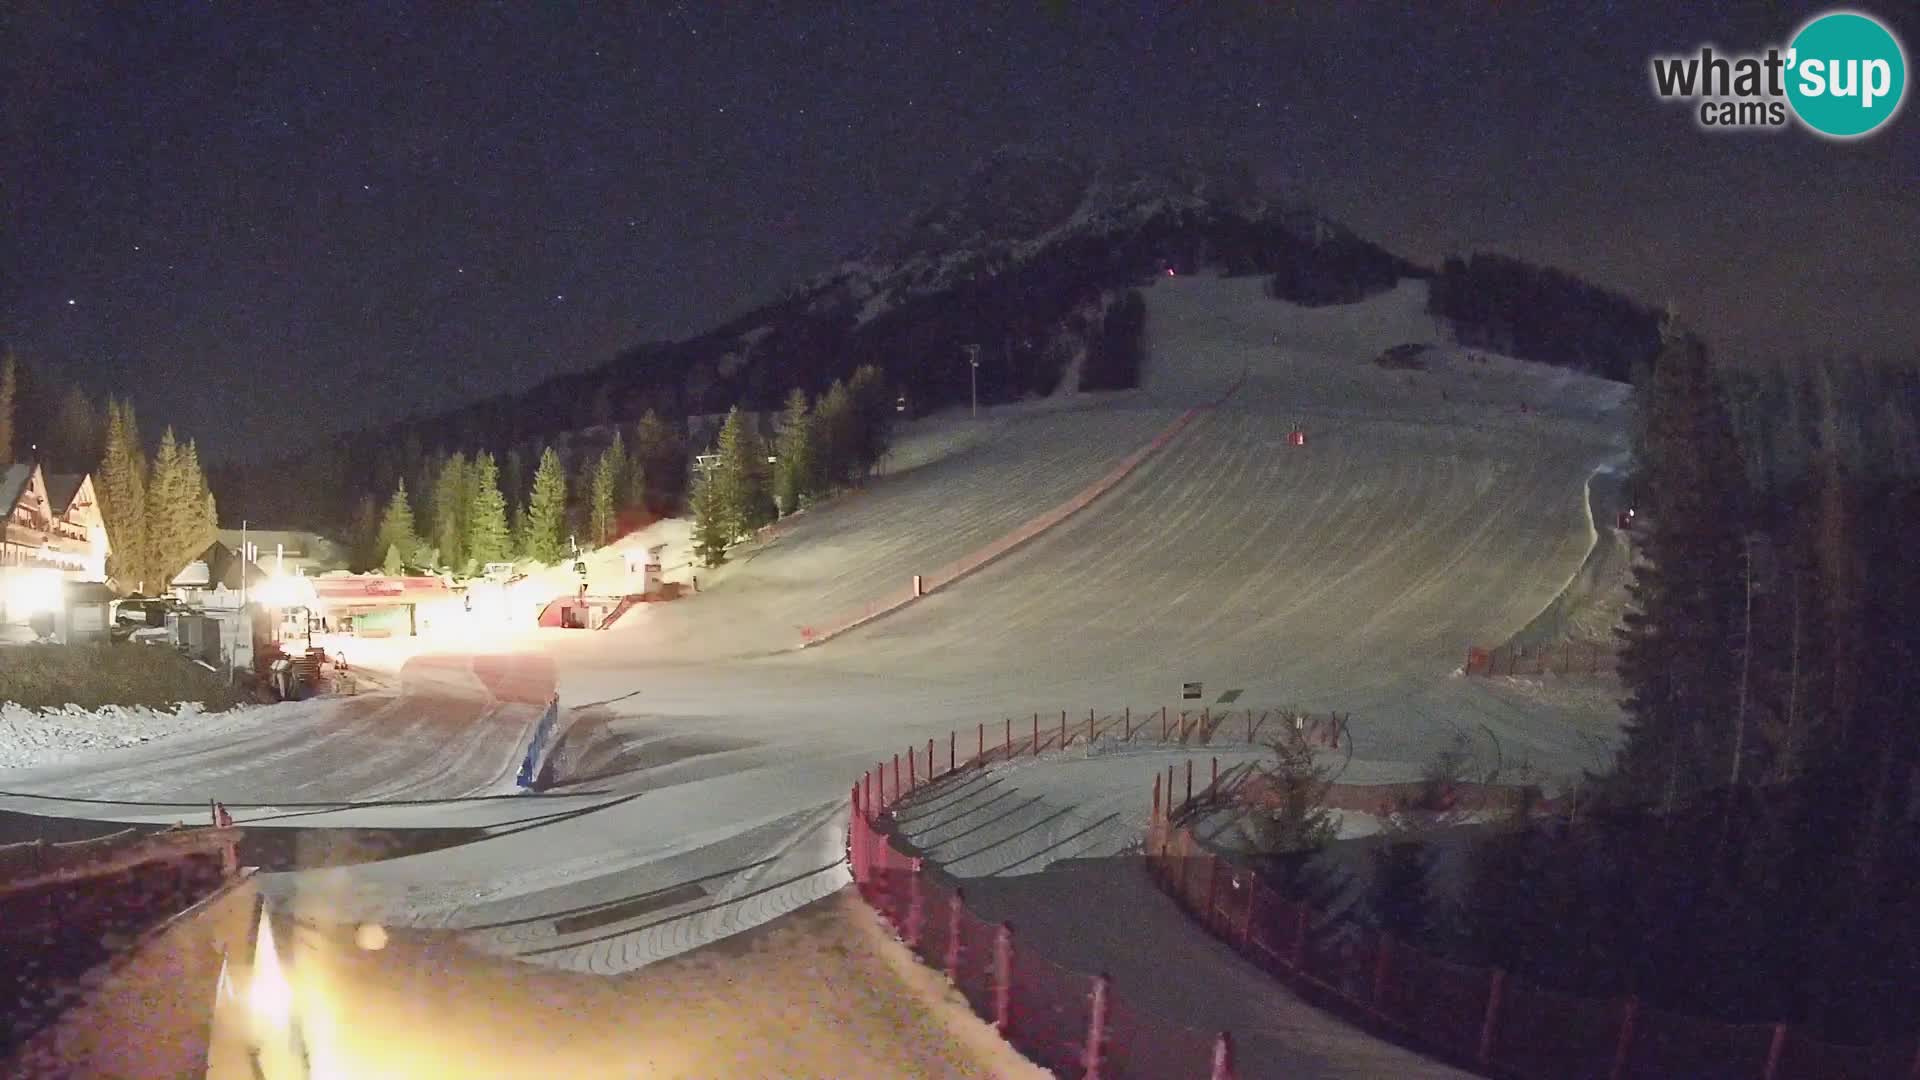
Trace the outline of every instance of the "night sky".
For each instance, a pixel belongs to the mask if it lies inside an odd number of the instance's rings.
[[[1303,196],[1371,239],[1419,261],[1478,247],[1560,265],[1656,304],[1668,301],[1730,356],[1852,350],[1920,357],[1920,117],[1911,100],[1888,129],[1857,144],[1828,143],[1801,131],[1709,135],[1649,90],[1648,54],[1781,44],[1814,6],[1742,4],[1743,13],[1672,13],[1673,4],[1415,5],[1390,19],[1379,4],[1140,3],[856,4],[826,15],[813,4],[607,5],[583,16],[554,5],[381,5],[286,15],[289,4],[95,5],[69,0],[21,0],[0,16],[0,336],[27,360],[100,394],[131,393],[148,428],[173,421],[214,454],[261,453],[314,436],[527,384],[550,372],[596,365],[637,341],[690,335],[832,265],[997,145],[1020,140],[1097,152],[1138,145],[1242,156],[1275,188]],[[1891,25],[1920,56],[1920,18]],[[1867,5],[1883,19],[1906,5]]]

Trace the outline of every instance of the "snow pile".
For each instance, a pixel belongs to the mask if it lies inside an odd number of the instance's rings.
[[[212,732],[260,722],[278,714],[275,706],[245,707],[218,714],[207,713],[200,703],[182,703],[169,710],[140,707],[105,706],[92,711],[73,706],[37,711],[11,703],[0,703],[0,768],[23,768],[73,759],[93,753],[137,745],[184,732]]]

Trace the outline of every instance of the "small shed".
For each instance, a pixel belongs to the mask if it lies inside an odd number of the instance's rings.
[[[66,644],[104,644],[110,640],[111,608],[117,594],[103,582],[63,582],[64,603],[56,618],[55,633],[57,639]]]

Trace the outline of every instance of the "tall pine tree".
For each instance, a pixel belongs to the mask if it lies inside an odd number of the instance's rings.
[[[610,444],[598,458],[592,472],[589,488],[589,531],[596,546],[605,544],[612,540],[616,529],[627,454],[620,433],[616,431]]]
[[[491,453],[481,453],[472,466],[471,502],[468,511],[468,533],[469,555],[473,561],[483,566],[487,563],[506,561],[512,556],[512,545],[505,499],[500,489],[496,461]]]
[[[823,488],[855,481],[861,473],[858,464],[860,440],[857,416],[847,386],[837,379],[821,399],[815,411],[815,437]]]
[[[560,564],[568,553],[566,530],[567,500],[567,482],[564,468],[556,451],[550,446],[544,450],[536,471],[525,517],[525,543],[527,556],[536,561],[550,565]]]
[[[404,478],[399,480],[386,508],[377,532],[375,546],[380,554],[380,564],[388,574],[397,574],[415,564],[420,546],[411,499]]]
[[[869,470],[880,462],[890,449],[893,403],[880,368],[866,364],[857,370],[848,385],[848,392],[855,420],[853,453],[859,477],[864,477]]]
[[[1742,584],[1744,474],[1727,411],[1703,343],[1670,324],[1646,393],[1634,485],[1644,512],[1639,555],[1630,589],[1633,604],[1621,627],[1620,676],[1628,688],[1626,737],[1616,757],[1615,789],[1628,799],[1671,807],[1676,800],[1726,782],[1735,732],[1734,706],[1739,666],[1731,643],[1738,634]]]
[[[442,564],[456,571],[465,569],[467,558],[467,514],[472,501],[468,463],[464,454],[457,452],[443,461],[434,487],[433,506],[433,542],[437,546]]]
[[[218,537],[218,514],[217,505],[200,462],[195,440],[189,439],[181,453],[181,483],[187,494],[185,517],[186,550],[185,561],[190,561],[203,553]]]
[[[717,459],[713,475],[722,502],[724,519],[732,526],[734,537],[745,536],[773,519],[773,508],[767,484],[765,454],[758,436],[747,428],[744,414],[735,406],[729,412],[720,432],[716,449]]]
[[[197,513],[193,506],[196,493],[183,450],[169,426],[164,432],[150,469],[146,493],[147,556],[150,561],[146,569],[149,591],[166,589],[175,575],[200,552],[188,550],[197,532]]]
[[[95,486],[108,536],[110,551],[108,562],[108,575],[123,591],[145,590],[148,572],[146,514],[148,464],[131,403],[109,401],[106,445]]]
[[[788,396],[776,445],[774,496],[780,512],[786,514],[794,512],[817,492],[814,420],[806,393],[796,387]]]
[[[730,516],[716,477],[717,469],[709,468],[701,471],[695,479],[691,503],[695,521],[693,532],[693,547],[696,556],[705,567],[717,567],[725,561],[726,550],[734,536],[735,524]]]

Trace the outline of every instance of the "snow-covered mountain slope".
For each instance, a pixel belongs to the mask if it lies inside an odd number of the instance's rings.
[[[575,790],[608,792],[604,806],[464,846],[341,871],[329,886],[341,909],[417,926],[464,927],[481,946],[547,965],[618,972],[777,917],[839,885],[837,817],[859,772],[910,746],[967,749],[978,724],[1041,712],[1179,707],[1182,682],[1202,681],[1206,706],[1298,707],[1351,713],[1354,755],[1381,774],[1417,766],[1464,731],[1481,752],[1564,776],[1585,766],[1619,721],[1602,694],[1581,709],[1513,696],[1453,674],[1469,644],[1503,639],[1532,619],[1578,569],[1594,536],[1583,499],[1587,474],[1619,452],[1621,388],[1495,357],[1480,362],[1443,343],[1418,371],[1374,364],[1384,348],[1434,339],[1417,283],[1345,307],[1298,308],[1261,295],[1257,281],[1181,275],[1145,289],[1149,351],[1141,389],[988,413],[979,423],[949,413],[902,439],[914,463],[847,499],[797,517],[683,602],[648,606],[606,633],[543,631],[520,645],[551,656],[563,706],[593,716],[618,747],[588,757],[620,768],[580,779]],[[1105,495],[1002,560],[914,605],[817,648],[794,650],[801,624],[872,600],[1080,491],[1182,414],[1236,387]],[[294,732],[269,755],[221,754],[172,763],[158,743],[139,787],[149,798],[205,799],[207,791],[296,789],[322,799],[347,739],[304,750]],[[44,769],[30,778],[34,789],[98,785],[94,776]],[[407,771],[424,770],[447,736],[426,730]],[[582,909],[596,912],[591,931],[566,921]],[[341,782],[363,791],[374,778],[354,774]]]

